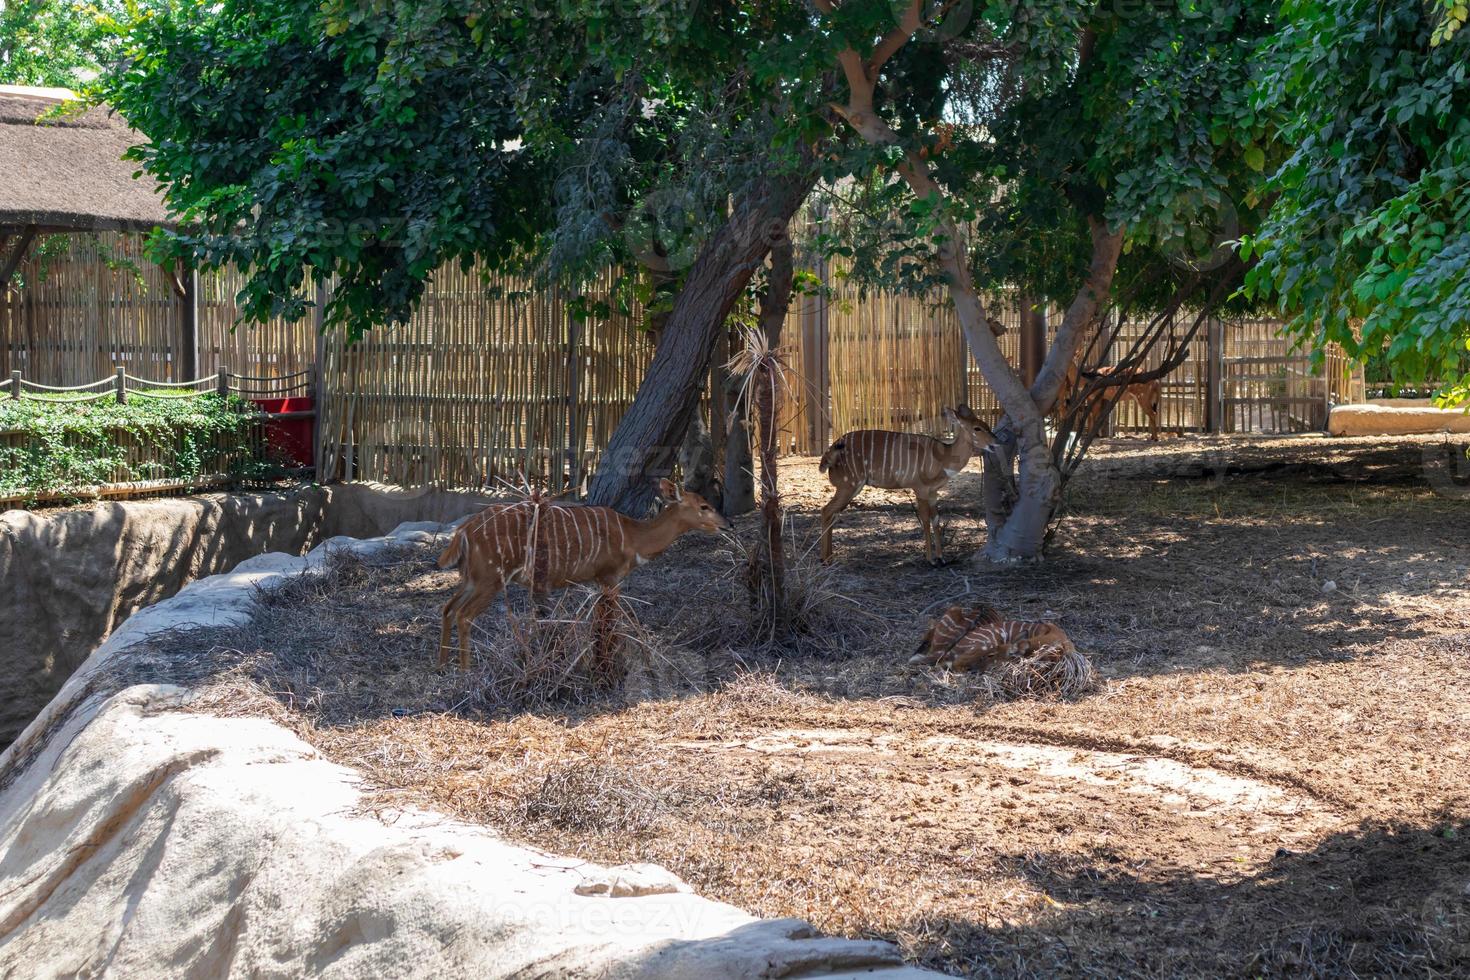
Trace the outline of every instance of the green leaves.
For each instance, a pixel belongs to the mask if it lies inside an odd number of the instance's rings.
[[[251,404],[207,394],[193,397],[152,398],[135,395],[123,406],[109,400],[80,403],[63,399],[0,401],[0,432],[20,433],[23,445],[0,444],[0,496],[23,492],[39,495],[107,483],[152,479],[189,479],[223,471],[236,476],[252,475],[261,462],[255,458],[252,441],[260,416]],[[149,450],[130,459],[129,445],[147,446]]]
[[[1386,3],[1357,0],[1325,6],[1300,0],[1284,5],[1284,20],[1257,93],[1257,102],[1283,119],[1283,140],[1296,150],[1269,183],[1275,202],[1253,248],[1260,260],[1246,282],[1255,295],[1272,297],[1292,318],[1291,329],[1307,339],[1335,341],[1360,358],[1383,364],[1394,381],[1419,385],[1431,380],[1451,389],[1464,386],[1470,363],[1470,93],[1464,64],[1470,55],[1470,33],[1444,27],[1455,20],[1455,5],[1402,0]]]
[[[651,200],[684,200],[676,250],[684,253],[721,220],[730,197],[756,175],[783,165],[795,137],[774,122],[814,79],[786,74],[805,13],[800,3],[690,4],[681,0],[223,0],[216,4],[182,3],[127,22],[124,58],[102,78],[93,94],[121,109],[149,140],[134,156],[160,182],[188,229],[157,239],[159,258],[182,256],[207,265],[236,264],[248,274],[238,302],[243,319],[300,318],[310,309],[312,281],[334,284],[325,319],[353,335],[409,317],[434,269],[453,261],[535,268],[572,279],[638,253],[621,228]]]
[[[0,3],[0,84],[80,88],[116,50],[118,44],[113,27],[114,17],[122,11],[123,3],[113,0],[22,0],[18,2]]]

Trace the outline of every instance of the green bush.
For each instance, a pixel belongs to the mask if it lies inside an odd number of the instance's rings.
[[[148,397],[134,394],[123,404],[107,399],[82,403],[65,395],[41,400],[0,400],[0,497],[23,493],[37,496],[100,484],[158,479],[188,480],[219,472],[239,479],[256,475],[263,467],[259,445],[260,412],[253,405],[238,398],[207,394],[184,397]]]

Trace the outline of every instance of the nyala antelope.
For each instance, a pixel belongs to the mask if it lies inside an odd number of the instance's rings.
[[[468,669],[470,661],[470,624],[511,581],[527,586],[537,602],[550,590],[578,583],[595,582],[610,594],[632,569],[659,555],[685,532],[726,530],[733,526],[699,494],[680,491],[669,479],[660,480],[659,491],[667,506],[652,520],[635,520],[606,507],[558,504],[536,499],[490,506],[460,526],[437,561],[441,569],[458,564],[462,583],[443,609],[438,665],[445,666],[450,656],[452,627],[458,628],[460,668]]]
[[[1116,401],[1119,406],[1125,401],[1133,401],[1150,420],[1150,441],[1159,441],[1160,426],[1161,382],[1158,378],[1144,382],[1132,383],[1125,386]],[[1059,416],[1066,408],[1068,402],[1083,386],[1080,366],[1075,361],[1068,369],[1057,397],[1056,410]],[[1109,388],[1104,388],[1094,393],[1094,400],[1082,416],[1084,430],[1091,430],[1097,428],[1111,398]],[[1117,369],[1113,366],[1104,366],[1091,369],[1092,373],[1105,378],[1113,376]]]
[[[1025,658],[1046,652],[1057,658],[1075,650],[1073,643],[1061,628],[1054,623],[1005,620],[992,608],[982,603],[971,606],[953,606],[933,623],[923,637],[909,663],[916,665],[939,666],[957,671],[984,671],[1005,660]]]
[[[821,458],[818,469],[827,475],[835,490],[832,498],[822,509],[821,559],[825,562],[832,560],[832,530],[836,517],[865,485],[886,489],[909,489],[914,491],[918,516],[925,539],[926,558],[932,565],[944,562],[938,519],[938,494],[951,477],[962,470],[974,454],[984,452],[995,443],[995,434],[963,403],[953,410],[943,409],[944,420],[960,431],[951,443],[921,435],[881,430],[855,430],[834,441]]]

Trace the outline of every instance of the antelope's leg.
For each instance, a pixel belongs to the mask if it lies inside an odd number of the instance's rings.
[[[503,587],[503,582],[498,577],[477,585],[473,592],[462,600],[457,613],[457,624],[459,632],[460,668],[468,671],[470,664],[470,636],[472,623],[494,600]]]
[[[942,565],[946,562],[944,551],[943,530],[937,493],[929,498],[930,518],[935,555],[938,564]]]
[[[935,564],[932,521],[932,506],[928,499],[916,492],[915,503],[919,521],[924,536],[925,558],[931,564]]]
[[[821,543],[821,560],[825,563],[831,561],[832,551],[832,529],[838,514],[849,505],[861,485],[855,484],[847,487],[835,486],[833,498],[821,509],[822,530]]]
[[[612,622],[616,614],[616,607],[618,592],[617,586],[603,588],[594,607],[595,632],[593,673],[599,685],[611,686],[613,682]]]
[[[459,588],[443,607],[441,618],[441,634],[438,655],[438,667],[443,668],[448,662],[452,640],[452,631],[453,621],[469,587],[469,582],[462,582]]]
[[[1160,434],[1161,390],[1155,388],[1151,393],[1152,397],[1150,410],[1151,422],[1151,441],[1159,442]]]

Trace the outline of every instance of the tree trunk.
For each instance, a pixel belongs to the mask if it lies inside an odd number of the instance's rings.
[[[934,178],[934,166],[920,151],[905,148],[896,169],[918,198],[940,206],[934,229],[935,261],[946,277],[956,314],[972,356],[1005,413],[997,432],[1001,442],[986,455],[988,540],[984,555],[1001,560],[1039,557],[1048,525],[1059,503],[1062,481],[1046,445],[1044,421],[1085,325],[1109,290],[1122,240],[1122,231],[1110,232],[1100,219],[1089,217],[1093,238],[1093,261],[1086,282],[1065,317],[1052,350],[1033,383],[1024,383],[1002,352],[996,337],[1003,329],[988,317],[972,276],[964,239],[955,221],[943,213],[947,196]],[[849,45],[835,54],[848,86],[848,103],[831,107],[862,139],[876,146],[899,146],[901,138],[874,107],[879,70],[921,29],[930,9],[913,0],[902,7],[896,23],[865,58]],[[1079,65],[1087,64],[1094,39],[1088,31],[1079,40]],[[820,13],[831,15],[838,9],[834,0],[811,0]],[[1011,475],[1019,461],[1019,486]]]
[[[782,536],[782,514],[777,476],[777,430],[775,417],[777,370],[773,355],[755,370],[752,381],[754,406],[757,417],[761,460],[761,512],[765,534],[763,545],[753,552],[751,580],[759,583],[763,593],[762,599],[773,637],[785,633],[787,618],[784,551]]]
[[[631,406],[613,434],[590,487],[589,503],[613,507],[630,515],[643,516],[651,505],[656,480],[671,473],[680,442],[695,410],[720,328],[773,244],[786,237],[789,222],[816,183],[816,174],[808,159],[797,173],[764,178],[740,198],[729,220],[704,244],[673,306],[654,357]]]
[[[1006,414],[996,428],[998,447],[985,457],[985,500],[987,543],[980,556],[985,560],[1007,562],[1040,558],[1049,528],[1060,506],[1064,481],[1046,440],[1043,419],[1055,401],[1065,372],[1075,357],[1080,342],[1100,312],[1108,294],[1121,250],[1123,232],[1109,230],[1100,220],[1091,219],[1093,254],[1087,277],[1066,312],[1055,341],[1028,393],[1024,421],[1019,422],[1003,399]],[[991,377],[977,353],[987,380]]]
[[[682,473],[684,489],[698,493],[718,508],[720,504],[715,477],[715,451],[709,427],[706,423],[702,412],[697,410],[692,413],[691,420],[686,432],[680,454],[680,466]]]
[[[748,400],[740,392],[740,378],[722,367],[728,410],[724,449],[724,467],[722,512],[727,518],[750,512],[755,508],[754,471],[750,433]]]
[[[788,239],[772,247],[768,284],[761,301],[760,321],[768,352],[754,373],[753,381],[755,408],[758,418],[761,461],[761,509],[765,531],[765,546],[756,556],[763,557],[769,585],[767,606],[774,636],[783,635],[788,624],[782,515],[778,478],[778,450],[777,388],[781,381],[778,349],[782,326],[789,308],[794,276],[792,245]]]
[[[1032,441],[1021,438],[1019,448],[1015,442],[1003,443],[1004,448],[985,457],[985,507],[988,532],[986,545],[980,554],[987,561],[1005,562],[1039,558],[1050,526],[1061,502],[1062,479],[1046,441]]]

